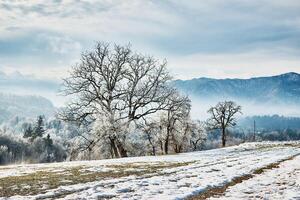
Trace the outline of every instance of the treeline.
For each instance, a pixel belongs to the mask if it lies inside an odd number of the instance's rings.
[[[29,122],[23,118],[12,119],[13,123],[9,122],[10,128],[2,124],[0,135],[0,164],[19,163],[33,163],[58,162],[68,160],[82,160],[111,158],[115,157],[111,144],[111,137],[98,137],[98,131],[103,128],[103,124],[98,121],[94,123],[92,130],[85,126],[78,126],[75,124],[65,122],[58,119],[46,119],[42,116],[38,116],[35,122]],[[167,115],[162,115],[156,120],[149,121],[144,124],[137,124],[129,135],[125,145],[129,156],[156,155],[200,150],[204,148],[206,143],[206,132],[204,123],[199,121],[194,121],[189,118],[183,119],[186,115],[179,116],[180,110],[175,113],[171,112]]]
[[[82,126],[78,127],[76,124],[68,123],[58,119],[47,119],[42,116],[38,116],[36,121],[29,121],[24,118],[17,117],[13,119],[6,124],[2,124],[0,134],[0,164],[17,163],[25,162],[29,163],[52,162],[56,162],[68,160],[84,160],[93,159],[114,158],[113,150],[110,145],[110,139],[103,137],[102,140],[93,142],[95,138],[91,132],[101,128],[103,124],[95,123],[92,130]],[[222,135],[219,129],[210,130],[205,122],[195,121],[186,117],[187,121],[179,118],[178,112],[162,115],[154,120],[145,122],[144,124],[138,124],[128,136],[126,146],[129,156],[158,155],[173,153],[185,152],[216,148],[220,147],[220,143]],[[275,141],[296,140],[300,140],[300,131],[296,129],[268,129],[257,123],[256,141]],[[227,145],[233,145],[249,141],[253,141],[253,127],[237,124],[240,126],[227,129]],[[263,116],[264,119],[274,117]],[[253,126],[253,121],[249,120],[250,124]],[[281,120],[286,117],[280,117]],[[257,116],[256,120],[261,117]],[[277,121],[275,123],[282,123]],[[168,145],[166,149],[166,142]]]
[[[64,161],[67,157],[67,152],[64,144],[52,139],[50,134],[56,136],[49,129],[46,135],[44,117],[42,116],[38,116],[37,121],[34,123],[23,122],[22,120],[18,119],[16,124],[21,123],[23,128],[21,132],[15,132],[16,129],[9,129],[4,126],[0,133],[0,164],[17,163],[25,162],[32,163],[55,162]]]
[[[249,135],[253,135],[255,127],[255,129],[257,140],[280,141],[296,140],[300,140],[300,118],[296,117],[288,117],[276,115],[269,116],[265,115],[266,116],[257,116],[247,117],[240,120],[239,121],[239,126]],[[254,128],[254,124],[255,122],[255,126]]]
[[[300,118],[298,117],[288,117],[276,115],[271,115],[273,116],[264,115],[266,116],[255,116],[243,118],[239,121],[239,125],[246,128],[252,128],[253,126],[253,122],[255,121],[258,130],[265,130],[278,131],[282,131],[286,129],[296,130],[300,130]]]
[[[266,130],[266,129],[261,131],[257,133],[258,139],[266,141],[285,141],[296,140],[300,140],[300,129],[294,130],[296,129],[291,129],[287,128],[289,129],[277,130]]]

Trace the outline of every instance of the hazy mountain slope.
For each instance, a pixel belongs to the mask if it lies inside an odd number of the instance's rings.
[[[175,81],[175,86],[181,90],[181,91],[190,95],[197,96],[203,99],[218,97],[239,98],[239,99],[259,101],[268,101],[274,103],[288,102],[295,103],[300,103],[300,74],[294,73],[288,73],[280,75],[269,77],[263,77],[247,79],[219,79],[201,78],[189,80],[184,81],[180,80]]]
[[[0,111],[1,113],[0,118],[0,122],[1,122],[5,120],[10,119],[15,116],[26,117],[30,117],[34,118],[38,115],[47,115],[45,116],[53,115],[55,111],[55,108],[51,102],[51,101],[45,98],[39,96],[21,95],[16,95],[0,93]]]
[[[61,81],[58,77],[58,80],[53,80],[45,78],[38,78],[34,76],[29,75],[25,75],[17,71],[11,74],[5,73],[0,70],[0,93],[10,93],[18,95],[36,95],[44,97],[52,101],[55,105],[56,106],[62,106],[64,103],[65,98],[62,96],[58,95],[58,92],[60,88]]]
[[[262,77],[246,79],[222,79],[200,78],[189,80],[178,80],[174,81],[174,84],[181,92],[190,96],[193,104],[192,115],[195,117],[204,119],[207,115],[206,111],[220,100],[233,100],[242,105],[244,115],[255,115],[274,114],[290,116],[300,116],[300,74],[294,73],[287,73],[282,75],[267,77]]]

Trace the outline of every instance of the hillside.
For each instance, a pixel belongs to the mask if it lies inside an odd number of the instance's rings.
[[[279,115],[299,117],[300,115],[300,74],[294,73],[288,73],[277,76],[261,77],[246,79],[223,79],[201,78],[186,80],[178,80],[174,81],[174,84],[182,93],[187,95],[191,98],[193,107],[192,111],[192,115],[197,118],[205,119],[207,115],[206,111],[218,102],[224,100],[231,100],[235,101],[242,106],[243,110],[244,116],[259,115]]]
[[[11,93],[16,95],[23,96],[31,95],[34,96],[40,96],[46,98],[50,100],[54,103],[54,105],[58,107],[63,105],[64,103],[64,97],[58,95],[61,80],[58,77],[58,80],[54,80],[45,78],[38,78],[32,75],[25,75],[19,72],[20,71],[16,71],[13,73],[9,74],[4,72],[0,70],[0,93],[9,94]]]
[[[0,93],[0,109],[1,113],[0,118],[0,122],[13,118],[15,116],[32,118],[36,118],[36,116],[40,115],[44,115],[48,116],[53,115],[55,111],[55,107],[53,105],[49,100],[43,97],[38,96],[26,95],[17,95]]]
[[[233,197],[243,199],[260,198],[275,199],[297,199],[300,195],[299,185],[300,175],[300,156],[299,142],[271,143],[266,142],[262,143],[245,143],[241,145],[213,150],[164,156],[140,157],[94,161],[82,161],[58,163],[0,166],[0,199],[102,199],[180,199],[184,198],[201,199],[211,198],[216,199],[229,199]]]
[[[259,102],[265,101],[272,103],[300,103],[300,74],[294,73],[287,73],[282,75],[267,77],[262,77],[246,79],[223,79],[201,78],[183,81],[184,80],[179,80],[175,81],[175,86],[180,90],[185,93],[190,95],[197,96],[202,99],[217,98],[221,97],[224,98],[228,98],[241,99],[250,101]]]

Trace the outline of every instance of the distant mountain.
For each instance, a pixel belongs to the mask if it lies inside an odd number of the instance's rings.
[[[65,98],[61,96],[57,95],[60,88],[61,84],[61,80],[55,80],[44,78],[39,78],[32,75],[25,75],[17,71],[14,72],[9,74],[4,72],[0,70],[0,93],[10,93],[23,96],[26,95],[36,95],[44,97],[51,100],[55,105],[56,106],[62,106],[64,103]]]
[[[194,110],[191,110],[198,115],[205,115],[208,108],[217,102],[223,100],[234,100],[243,106],[244,114],[249,115],[272,114],[295,116],[300,116],[300,74],[292,72],[276,76],[251,78],[249,79],[223,79],[203,78],[199,78],[188,80],[178,80],[174,81],[174,85],[183,93],[188,95],[191,97]]]
[[[286,103],[300,103],[300,74],[294,73],[287,73],[282,75],[267,77],[262,77],[246,79],[220,79],[204,78],[200,78],[189,80],[179,80],[175,81],[175,85],[178,89],[184,93],[189,95],[196,96],[202,99],[219,98],[227,98],[240,99],[257,102]]]
[[[51,102],[51,101],[43,97],[38,96],[22,95],[16,95],[0,93],[0,123],[7,120],[11,119],[16,116],[22,117],[35,118],[39,115],[52,116],[55,112],[55,108]]]
[[[14,72],[10,74],[5,73],[1,71],[0,72],[0,91],[5,93],[6,92],[10,91],[12,89],[13,91],[17,90],[17,92],[22,90],[29,91],[27,90],[34,91],[57,91],[59,88],[59,82],[55,80],[36,78],[35,76],[31,75],[25,75],[17,71]]]

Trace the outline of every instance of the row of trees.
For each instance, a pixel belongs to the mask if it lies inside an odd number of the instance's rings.
[[[24,139],[17,136],[13,136],[9,134],[0,133],[0,164],[20,163],[23,162],[35,163],[46,162],[55,162],[64,161],[67,157],[67,153],[65,149],[62,145],[57,143],[53,143],[53,140],[46,136],[46,138],[37,138],[32,142],[28,142],[30,141]]]
[[[39,144],[40,145],[39,152],[43,152],[44,156],[41,160],[43,161],[41,162],[51,162],[61,160],[62,156],[57,154],[57,153],[61,154],[61,152],[57,150],[57,145],[53,144],[53,140],[50,137],[50,133],[49,135],[48,133],[46,137],[43,137],[45,133],[44,122],[44,117],[40,115],[40,116],[37,117],[37,120],[35,125],[33,125],[29,123],[25,125],[24,130],[25,128],[23,137],[28,139],[29,142],[32,143],[37,139],[39,138],[40,139]]]
[[[53,141],[49,133],[45,134],[46,133],[44,120],[44,116],[38,116],[36,122],[32,123],[24,122],[22,125],[23,137],[19,136],[21,135],[14,134],[3,128],[0,132],[0,164],[14,163],[19,162],[49,162],[62,161],[67,158],[67,153],[65,149],[62,144]]]
[[[150,154],[156,155],[158,151],[168,155],[171,145],[174,152],[178,153],[186,150],[190,148],[195,150],[204,139],[205,128],[203,124],[190,120],[190,112],[191,106],[189,98],[182,95],[174,88],[170,85],[172,79],[167,70],[165,61],[161,62],[151,57],[133,52],[129,46],[110,45],[105,43],[98,43],[94,51],[83,54],[80,62],[72,68],[70,76],[64,80],[64,85],[63,94],[69,96],[73,99],[61,113],[59,117],[65,121],[75,124],[81,129],[80,136],[83,139],[79,141],[78,149],[82,151],[86,150],[91,153],[94,148],[100,145],[107,144],[112,157],[127,157],[131,144],[127,143],[134,137],[144,137],[151,147]],[[242,109],[233,102],[223,102],[207,111],[212,115],[208,122],[209,128],[218,129],[222,129],[222,145],[226,146],[226,128],[235,125],[236,121],[234,117]]]

